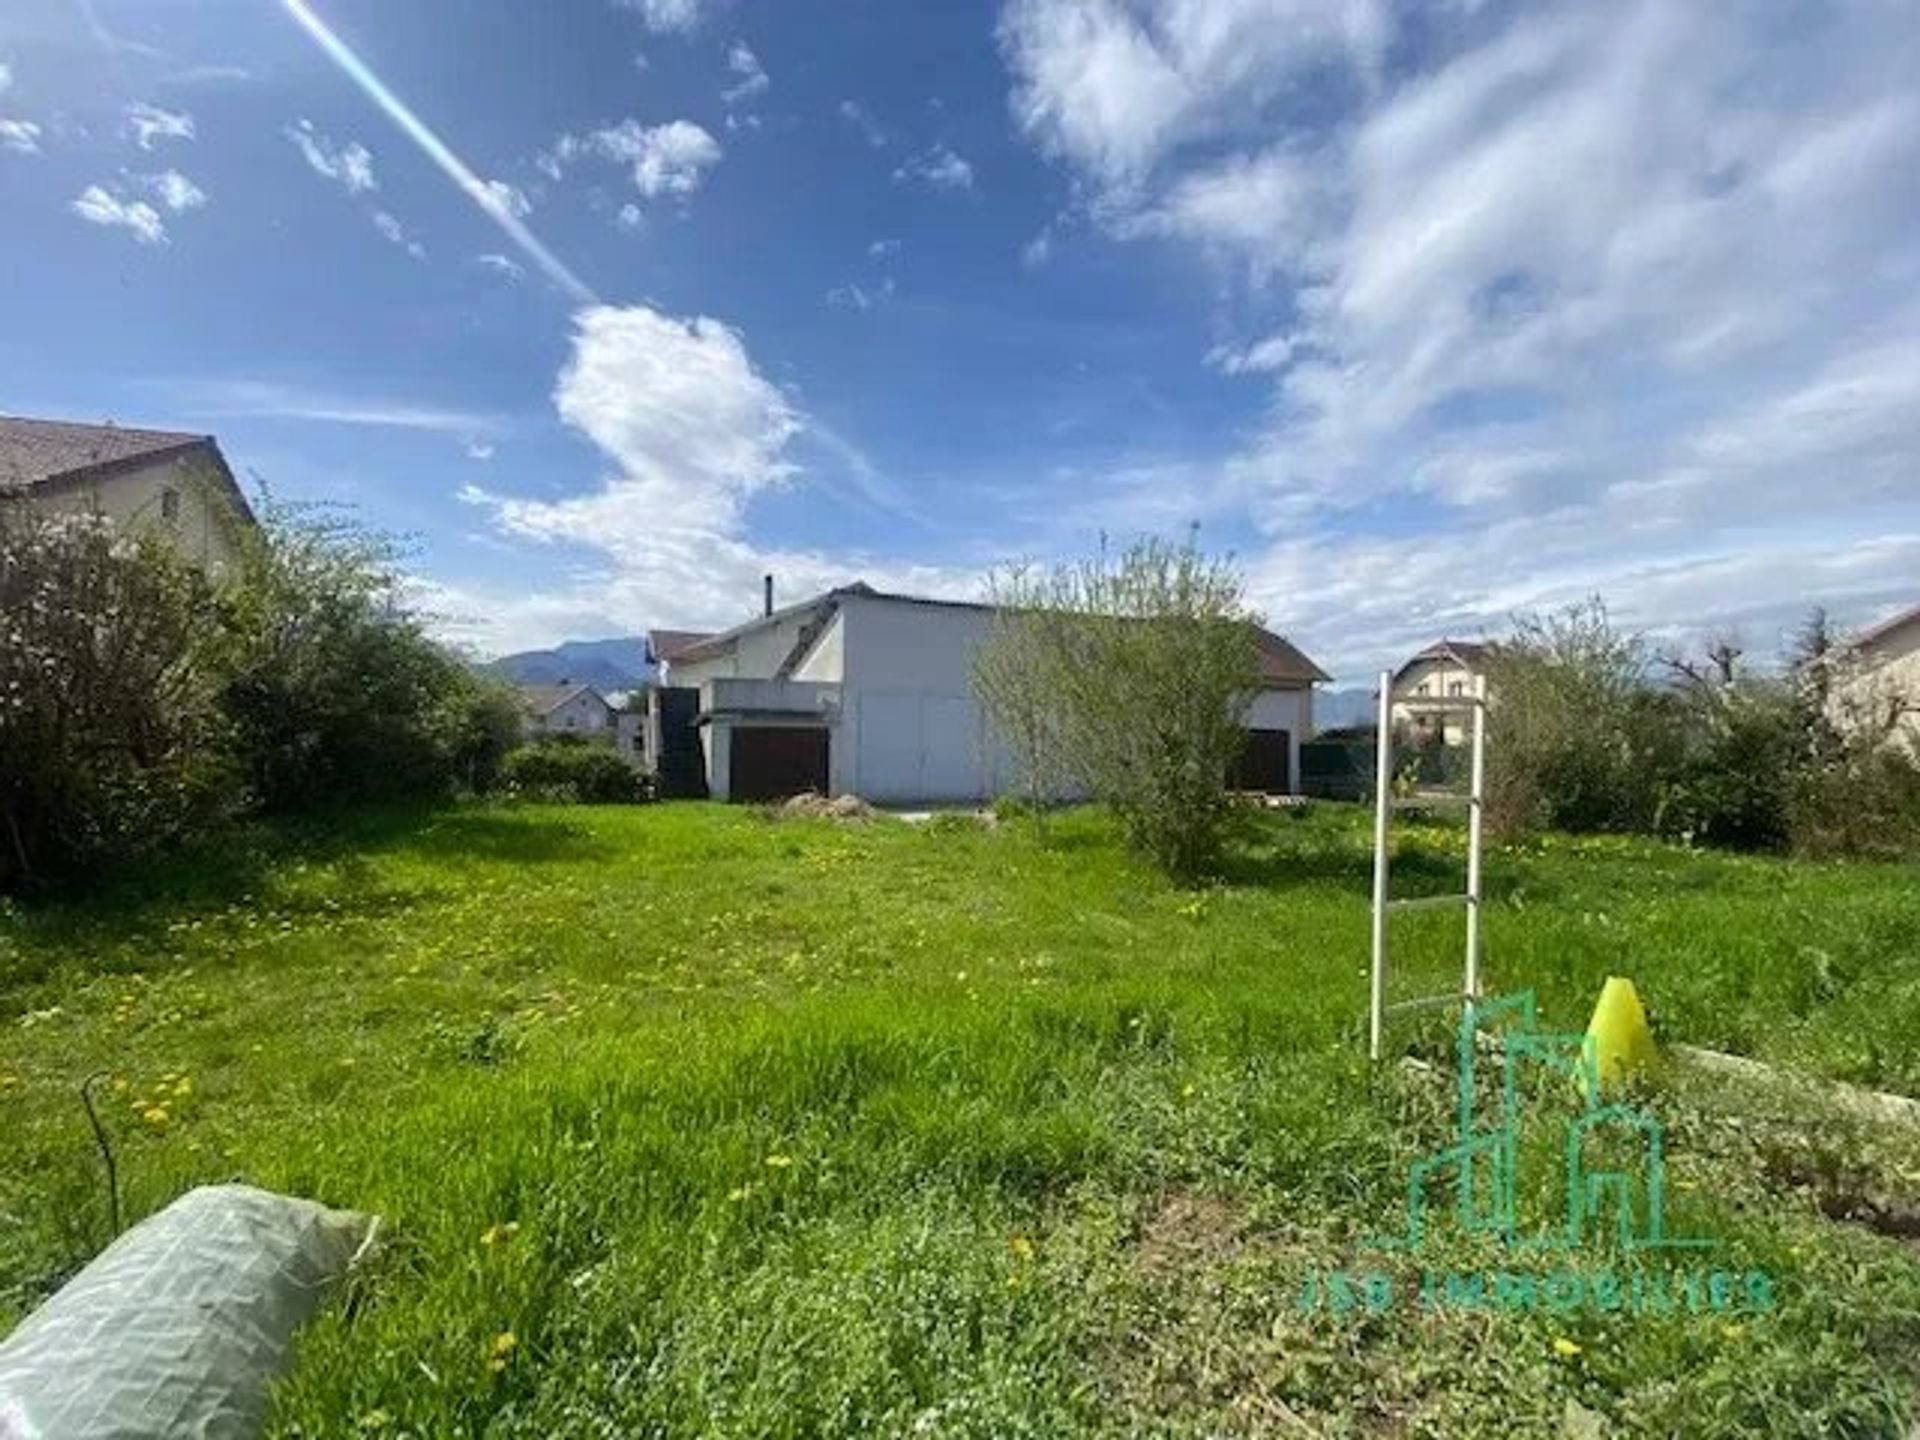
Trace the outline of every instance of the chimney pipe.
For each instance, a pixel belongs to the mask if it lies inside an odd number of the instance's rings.
[[[774,576],[769,573],[763,576],[764,594],[764,602],[763,615],[772,616],[774,609]]]

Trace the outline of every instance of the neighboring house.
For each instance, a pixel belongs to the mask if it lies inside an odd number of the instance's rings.
[[[1914,606],[1859,634],[1845,647],[1832,689],[1831,705],[1836,723],[1872,724],[1877,729],[1891,720],[1895,734],[1920,755],[1920,606]]]
[[[1484,673],[1487,648],[1485,644],[1442,639],[1415,654],[1395,672],[1391,689],[1391,721],[1395,728],[1423,738],[1437,733],[1447,745],[1465,744],[1471,735],[1472,711],[1470,701],[1476,677]]]
[[[1018,787],[1017,771],[973,695],[973,655],[988,633],[992,611],[983,605],[884,593],[858,582],[762,617],[719,634],[655,631],[649,635],[649,653],[665,670],[664,682],[649,698],[649,751],[663,756],[691,753],[680,737],[685,726],[698,734],[697,760],[707,792],[717,799],[766,799],[810,789],[891,804],[977,803]],[[1281,636],[1260,632],[1262,689],[1249,710],[1250,742],[1241,782],[1285,793],[1297,789],[1299,742],[1311,733],[1312,686],[1328,677]]]
[[[97,511],[117,525],[167,535],[186,556],[214,573],[234,564],[242,537],[256,521],[215,441],[211,436],[0,416],[0,504],[19,500],[47,514]]]
[[[553,685],[523,685],[519,687],[525,723],[525,734],[532,735],[574,734],[587,738],[611,740],[615,728],[614,709],[594,686],[563,680]]]

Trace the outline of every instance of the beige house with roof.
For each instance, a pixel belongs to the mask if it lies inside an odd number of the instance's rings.
[[[1832,688],[1830,703],[1837,724],[1872,725],[1876,731],[1888,724],[1897,738],[1920,756],[1920,606],[1913,606],[1856,635],[1846,648]]]
[[[117,526],[166,535],[184,555],[216,574],[236,562],[242,537],[257,522],[212,436],[0,415],[0,504],[18,501],[46,514],[99,512]]]
[[[1484,673],[1487,648],[1483,643],[1441,639],[1413,655],[1395,672],[1391,689],[1391,718],[1394,728],[1419,738],[1437,734],[1449,745],[1465,744],[1470,739],[1472,722],[1471,697],[1476,679]]]

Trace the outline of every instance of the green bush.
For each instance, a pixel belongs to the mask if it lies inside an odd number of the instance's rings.
[[[19,504],[0,508],[0,891],[126,859],[160,844],[191,840],[246,810],[293,811],[331,803],[488,789],[497,781],[503,756],[518,739],[520,716],[511,690],[478,676],[430,637],[402,599],[403,580],[389,546],[351,526],[263,502],[264,524],[245,538],[236,570],[216,582],[178,556],[162,537],[118,532],[98,513],[55,518]]]
[[[97,514],[53,518],[0,502],[0,814],[0,891],[134,856],[182,836],[237,808],[241,798],[217,698],[225,653],[219,607],[205,579],[159,542],[120,536]]]
[[[1487,814],[1491,825],[1507,834],[1541,827],[1579,831],[1645,831],[1653,827],[1662,776],[1677,739],[1671,705],[1648,684],[1648,654],[1642,640],[1614,629],[1603,604],[1597,599],[1552,615],[1519,617],[1514,638],[1489,650]]]
[[[652,799],[650,780],[610,748],[598,745],[557,743],[553,740],[542,740],[519,747],[506,756],[501,772],[501,782],[508,791],[523,798],[570,803],[636,803]]]
[[[401,603],[402,575],[388,543],[322,512],[269,505],[225,599],[235,653],[222,700],[234,728],[237,755],[261,807],[274,811],[298,810],[322,803],[447,794],[462,780],[462,767],[492,766],[481,754],[490,742],[478,676],[425,634],[421,621]]]
[[[1195,546],[1145,539],[1114,556],[1103,548],[1096,558],[1040,576],[1018,568],[995,578],[993,623],[974,660],[973,689],[1025,780],[1029,802],[1044,805],[1058,783],[1104,802],[1121,820],[1131,847],[1182,882],[1203,878],[1218,865],[1229,815],[1227,778],[1245,743],[1245,715],[1258,686],[1257,617],[1246,607],[1242,578],[1230,561],[1204,556]]]

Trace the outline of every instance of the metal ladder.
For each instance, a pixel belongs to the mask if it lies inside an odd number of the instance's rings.
[[[1416,798],[1398,803],[1393,796],[1393,742],[1391,722],[1391,672],[1380,673],[1378,693],[1369,1026],[1369,1049],[1372,1060],[1382,1059],[1386,1019],[1391,1013],[1448,1005],[1479,998],[1481,993],[1479,967],[1482,888],[1482,846],[1486,713],[1485,676],[1474,676],[1471,696],[1462,697],[1472,709],[1470,789],[1465,799],[1469,812],[1466,892],[1397,900],[1389,898],[1388,830],[1391,811],[1408,805],[1429,806],[1437,799],[1459,801],[1458,796]],[[1466,912],[1464,973],[1460,991],[1386,1003],[1388,971],[1388,916],[1391,912],[1446,907],[1464,905]]]

